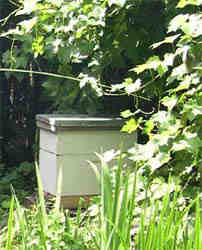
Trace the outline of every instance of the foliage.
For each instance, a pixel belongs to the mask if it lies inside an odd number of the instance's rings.
[[[168,184],[160,187],[160,182],[155,181],[151,183],[142,177],[140,171],[136,169],[132,176],[127,164],[124,164],[124,155],[118,155],[118,165],[116,169],[110,170],[109,163],[105,156],[101,157],[102,167],[102,173],[100,177],[102,190],[101,197],[100,226],[101,230],[97,232],[100,237],[100,244],[98,249],[138,249],[142,250],[159,249],[202,249],[201,240],[199,240],[201,232],[199,197],[188,205],[183,206],[183,198],[179,187],[170,179]],[[190,209],[195,205],[195,221],[190,214]],[[117,155],[112,153],[112,159],[115,159]],[[142,198],[142,193],[144,193]]]
[[[14,193],[11,200],[9,216],[8,221],[8,228],[5,234],[1,234],[1,249],[7,249],[5,250],[16,249],[76,249],[86,249],[82,242],[76,228],[72,224],[68,216],[65,216],[65,214],[59,211],[59,208],[56,201],[54,207],[49,212],[46,210],[46,206],[42,190],[41,181],[40,183],[38,168],[36,168],[37,177],[38,181],[38,192],[39,198],[38,203],[33,208],[27,209],[21,206],[15,194]],[[77,224],[84,218],[82,217],[77,217]]]
[[[105,104],[105,99],[97,98],[107,91],[110,82],[119,83],[123,80],[124,76],[128,75],[128,69],[148,58],[151,54],[151,50],[149,46],[163,37],[164,31],[166,11],[164,2],[154,0],[151,4],[146,1],[110,1],[98,0],[90,1],[86,0],[78,1],[68,1],[64,0],[56,1],[35,1],[30,5],[28,0],[20,1],[16,10],[16,16],[25,18],[14,27],[1,35],[10,38],[13,42],[10,50],[5,52],[3,58],[4,67],[30,70],[30,64],[35,69],[40,71],[53,72],[79,78],[80,84],[72,80],[48,78],[45,79],[43,86],[47,95],[51,97],[54,101],[54,111],[63,112],[75,112],[88,113],[113,112],[113,108],[118,108],[114,106],[109,110],[109,105]],[[9,74],[15,75],[19,81],[22,81],[23,74],[16,74],[13,72]],[[158,8],[158,14],[153,12]],[[160,27],[156,30],[157,25]],[[130,75],[134,75],[131,71]]]
[[[164,1],[154,1],[150,3],[145,0],[133,1],[119,1],[121,2],[98,0],[90,1],[86,0],[78,1],[69,1],[65,0],[55,1],[33,1],[32,5],[28,0],[17,0],[12,2],[15,8],[8,17],[1,20],[1,34],[0,41],[5,41],[11,47],[3,53],[0,71],[5,71],[1,67],[7,68],[6,75],[8,79],[8,84],[3,84],[6,89],[4,96],[5,102],[4,108],[6,128],[4,130],[6,141],[4,145],[5,158],[9,159],[9,164],[17,165],[15,160],[24,161],[31,161],[32,144],[36,130],[34,121],[36,113],[87,113],[91,115],[117,115],[126,108],[134,108],[134,103],[142,99],[130,97],[131,91],[128,81],[127,93],[122,92],[120,96],[116,85],[114,93],[109,93],[110,83],[120,84],[126,75],[129,79],[134,76],[134,72],[128,72],[129,68],[141,63],[149,57],[152,51],[149,46],[163,37],[167,12]],[[148,89],[146,101],[150,103],[151,91]],[[152,92],[152,96],[159,94],[161,87]],[[22,135],[22,143],[18,141]],[[146,79],[150,74],[145,74]],[[36,72],[41,73],[36,76]],[[155,9],[159,10],[156,14]]]
[[[100,233],[98,230],[98,236],[96,240],[97,249],[105,250],[126,249],[131,249],[131,231],[133,219],[134,205],[135,200],[136,176],[133,178],[129,178],[129,172],[124,178],[122,174],[124,169],[123,170],[123,165],[122,153],[118,161],[118,166],[115,172],[114,182],[111,175],[109,165],[104,158],[100,156],[101,160],[101,175],[95,165],[91,164],[94,168],[98,176],[99,180],[101,184],[101,193],[100,216],[100,222],[98,226],[100,229]],[[129,192],[129,181],[131,181],[133,188]]]
[[[33,193],[36,187],[36,179],[34,173],[33,174],[34,166],[32,163],[26,162],[22,162],[19,166],[10,168],[5,168],[5,166],[1,164],[1,168],[0,175],[1,176],[0,183],[1,196],[0,199],[0,213],[1,219],[0,228],[5,225],[5,220],[10,205],[11,197],[11,186],[15,189],[16,195],[18,195],[20,202],[26,203],[25,202],[26,198]]]
[[[188,205],[183,204],[183,199],[179,186],[173,185],[171,180],[166,186],[164,182],[164,190],[159,189],[160,181],[157,188],[152,187],[147,185],[139,170],[131,177],[129,168],[125,168],[124,155],[114,154],[112,151],[107,153],[114,160],[118,157],[117,162],[113,161],[114,168],[108,168],[112,163],[106,155],[101,156],[102,173],[98,172],[96,166],[92,165],[98,175],[101,185],[101,199],[94,201],[92,206],[83,211],[79,208],[76,213],[76,216],[70,216],[70,211],[63,212],[60,208],[57,199],[53,204],[52,208],[47,209],[43,195],[42,188],[37,167],[38,185],[38,200],[34,206],[28,209],[24,208],[19,202],[15,194],[11,200],[8,223],[8,227],[1,232],[0,237],[0,243],[1,249],[9,250],[12,249],[41,249],[45,250],[52,249],[94,249],[109,250],[116,249],[138,249],[142,250],[161,249],[171,249],[183,250],[188,249],[201,250],[202,243],[200,235],[202,231],[200,220],[200,198],[199,196]],[[153,191],[157,196],[148,194]],[[145,198],[140,198],[142,192]],[[195,207],[195,212],[191,212]],[[161,193],[159,197],[159,190]]]
[[[200,250],[202,245],[201,238],[201,211],[199,197],[193,199],[194,189],[191,185],[191,198],[188,205],[186,199],[182,197],[189,183],[201,184],[200,174],[202,165],[201,159],[202,154],[201,119],[202,112],[201,57],[202,52],[201,41],[201,23],[202,17],[200,0],[180,0],[177,5],[179,14],[172,19],[168,26],[168,35],[163,41],[155,42],[152,47],[157,55],[148,58],[151,52],[147,47],[154,39],[140,43],[145,37],[145,30],[138,29],[138,38],[134,46],[142,56],[131,53],[134,47],[130,46],[126,48],[134,34],[127,31],[134,25],[134,20],[130,15],[135,9],[138,13],[138,2],[130,1],[96,1],[92,2],[84,1],[72,2],[65,5],[65,1],[44,1],[43,5],[37,0],[28,5],[29,1],[23,1],[24,6],[17,11],[19,15],[32,15],[19,24],[17,29],[6,34],[24,42],[25,49],[13,46],[11,51],[4,54],[4,63],[13,67],[26,68],[30,61],[36,63],[51,62],[50,71],[56,67],[56,72],[79,78],[83,90],[82,94],[73,81],[61,80],[61,85],[67,83],[71,99],[66,102],[60,102],[66,106],[69,102],[75,104],[75,96],[79,93],[81,99],[83,93],[89,98],[93,92],[86,92],[90,83],[96,91],[103,91],[102,83],[108,80],[117,84],[113,85],[108,93],[123,92],[127,95],[132,95],[136,98],[137,91],[146,96],[152,88],[152,93],[160,91],[161,100],[158,106],[158,110],[147,120],[139,115],[139,110],[127,110],[122,113],[123,118],[131,118],[121,130],[131,133],[139,128],[146,134],[148,139],[145,144],[136,144],[129,152],[129,159],[135,166],[135,176],[123,164],[125,155],[118,156],[118,167],[110,168],[104,157],[101,157],[102,169],[100,177],[101,183],[101,201],[98,200],[94,207],[99,209],[91,216],[92,207],[83,213],[79,209],[76,218],[72,218],[60,211],[57,200],[53,209],[46,210],[41,184],[38,177],[39,201],[32,209],[25,209],[19,203],[15,195],[11,198],[8,226],[5,232],[1,234],[2,249],[98,249],[137,249],[187,249]],[[107,78],[104,73],[111,68],[115,69],[116,61],[123,69],[123,83],[120,83],[120,77]],[[54,97],[61,93],[60,98],[65,94],[63,87],[58,93],[55,89],[55,80],[47,79],[46,87]],[[125,27],[125,20],[132,20],[129,26]],[[165,183],[159,175],[164,176],[170,184]],[[178,178],[169,179],[169,175],[177,175]],[[124,74],[130,65],[131,69],[128,74]],[[117,157],[117,153],[112,152],[112,158]],[[26,168],[22,168],[22,173],[26,174]],[[66,27],[70,28],[73,21],[71,30],[65,31]],[[24,54],[24,59],[14,61],[16,57],[22,59]],[[86,47],[80,46],[87,41]],[[143,56],[146,62],[141,64]],[[2,187],[7,180],[4,177]],[[184,184],[181,191],[179,184]],[[131,62],[124,63],[124,59]],[[195,215],[191,214],[195,208]],[[145,53],[145,58],[140,52]],[[18,179],[15,175],[14,182]],[[70,13],[71,19],[67,19]],[[147,29],[151,28],[148,23]],[[67,8],[72,6],[73,10]],[[136,63],[140,64],[134,67]]]
[[[143,172],[153,176],[160,174],[166,177],[170,174],[178,175],[183,183],[187,185],[188,183],[201,184],[202,148],[202,138],[201,134],[202,128],[202,85],[201,80],[202,34],[201,28],[202,22],[202,18],[201,9],[197,6],[201,6],[201,1],[186,1],[180,0],[176,8],[186,7],[188,5],[195,5],[191,12],[186,8],[178,15],[171,20],[168,26],[168,36],[162,41],[152,45],[153,49],[160,48],[165,44],[172,44],[172,51],[161,56],[157,55],[150,57],[146,62],[131,69],[134,72],[141,78],[145,71],[152,71],[154,79],[159,78],[165,79],[164,84],[167,89],[159,104],[159,110],[152,115],[150,119],[144,120],[143,119],[136,121],[132,117],[131,128],[129,125],[129,131],[139,128],[149,137],[146,144],[137,144],[130,152],[132,160],[138,163]],[[148,84],[154,85],[158,83],[152,81],[146,82],[139,80],[142,84],[142,88]],[[130,82],[130,89],[138,90],[136,82]],[[128,111],[122,115],[134,115]]]

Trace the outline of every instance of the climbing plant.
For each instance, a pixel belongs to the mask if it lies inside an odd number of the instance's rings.
[[[11,48],[4,54],[3,61],[5,67],[30,70],[30,68],[40,71],[51,72],[76,77],[81,81],[79,83],[72,80],[51,78],[44,78],[43,88],[47,96],[52,99],[54,104],[50,111],[61,112],[76,112],[93,114],[106,112],[111,113],[117,113],[126,107],[130,107],[134,104],[134,100],[128,96],[124,97],[115,97],[107,97],[110,83],[118,84],[128,75],[134,75],[133,72],[128,73],[128,69],[146,60],[151,54],[151,50],[150,45],[162,38],[165,32],[166,15],[169,5],[164,1],[153,1],[149,2],[145,0],[131,1],[96,0],[92,1],[86,0],[75,1],[59,0],[52,1],[48,0],[40,1],[36,0],[31,3],[27,0],[15,1],[16,7],[15,16],[21,17],[21,21],[17,23],[15,27],[1,35],[7,37],[13,42]],[[25,75],[21,74],[9,73],[8,75],[15,75],[20,82]],[[158,95],[160,88],[152,92]]]
[[[128,110],[121,114],[125,117],[131,117],[122,130],[130,132],[134,131],[139,127],[147,136],[147,142],[144,144],[137,144],[130,151],[131,159],[136,162],[143,172],[151,177],[160,174],[166,177],[170,174],[179,176],[185,188],[189,183],[201,185],[202,181],[202,84],[201,80],[202,74],[202,15],[201,8],[202,2],[199,0],[179,0],[176,6],[179,12],[169,23],[165,39],[152,45],[152,49],[160,48],[166,44],[170,44],[172,48],[161,57],[157,54],[152,56],[143,64],[138,65],[130,70],[136,73],[138,80],[127,79],[118,87],[132,94],[139,90],[140,91],[149,84],[153,85],[158,84],[154,79],[162,78],[167,89],[159,103],[159,110],[152,115],[150,119],[144,120],[143,118],[135,119],[134,113]],[[146,70],[152,72],[152,78],[149,82],[145,82],[143,77]]]
[[[26,103],[30,103],[29,96],[35,93],[34,97],[37,101],[46,100],[46,112],[102,114],[117,114],[125,109],[129,109],[121,114],[125,117],[135,116],[138,118],[129,120],[123,130],[131,132],[137,129],[148,135],[149,142],[144,145],[137,146],[144,150],[154,144],[153,150],[147,149],[154,154],[150,158],[158,170],[163,166],[168,166],[171,170],[177,161],[178,151],[171,148],[180,132],[185,136],[185,130],[189,123],[194,124],[195,120],[182,120],[180,116],[185,104],[191,98],[197,97],[195,92],[192,97],[184,93],[194,86],[191,82],[186,89],[176,89],[181,82],[194,81],[192,73],[183,72],[184,58],[189,57],[193,58],[200,57],[200,35],[196,36],[188,33],[188,24],[194,29],[198,21],[194,19],[195,15],[200,15],[200,7],[197,1],[184,1],[185,8],[174,8],[178,1],[155,0],[151,1],[143,0],[122,0],[118,1],[110,0],[82,0],[78,1],[64,0],[48,0],[40,1],[16,0],[14,13],[5,20],[7,24],[14,16],[19,21],[0,36],[5,37],[11,41],[10,49],[3,54],[2,65],[3,67],[53,73],[73,78],[37,77],[33,74],[10,72],[5,73],[9,80],[14,78],[20,87],[29,85],[29,93],[26,98]],[[159,146],[156,140],[163,143],[161,132],[165,130],[168,142]],[[166,35],[166,27],[173,17],[175,17],[169,26],[169,35],[164,41],[159,43]],[[177,103],[171,108],[166,106],[166,101],[171,99]],[[176,122],[176,130],[170,135],[171,128]],[[185,156],[190,160],[190,156],[185,149]],[[198,77],[200,69],[194,69]],[[155,164],[160,157],[161,165]],[[149,120],[152,112],[156,113]],[[183,7],[182,2],[178,7]],[[194,17],[190,22],[189,17]],[[165,117],[166,126],[164,122],[163,117]],[[177,27],[176,23],[181,23]],[[140,129],[145,125],[145,129]]]

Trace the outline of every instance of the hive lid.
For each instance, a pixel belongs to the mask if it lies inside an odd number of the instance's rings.
[[[104,129],[105,128],[110,129],[114,129],[121,128],[124,122],[124,120],[120,118],[104,117],[90,117],[86,115],[62,115],[56,114],[40,115],[40,114],[36,116],[37,124],[38,127],[41,127],[49,129],[53,131],[60,129],[81,128],[79,129],[92,128]]]

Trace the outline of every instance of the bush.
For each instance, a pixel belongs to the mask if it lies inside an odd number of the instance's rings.
[[[160,48],[165,44],[172,44],[172,52],[165,53],[163,57],[155,55],[146,61],[145,64],[139,65],[132,69],[140,78],[133,83],[132,79],[123,82],[120,87],[130,94],[134,94],[138,91],[142,91],[149,85],[152,87],[157,84],[156,79],[162,78],[167,89],[160,101],[158,110],[151,115],[149,119],[139,118],[137,119],[131,118],[123,129],[130,132],[140,128],[143,133],[147,135],[147,140],[145,144],[136,144],[134,148],[130,150],[131,158],[142,170],[147,175],[151,177],[162,175],[167,179],[169,174],[177,176],[185,188],[190,184],[201,185],[201,171],[202,141],[201,128],[202,111],[201,58],[202,52],[201,33],[201,23],[202,17],[200,7],[202,2],[198,1],[186,1],[180,0],[177,6],[181,11],[179,15],[175,16],[170,22],[168,26],[168,35],[164,40],[152,45],[153,49]],[[142,78],[144,75],[144,71],[148,71],[152,72],[153,77],[150,82],[145,82]],[[134,112],[126,111],[121,114],[125,117],[134,116]],[[191,13],[188,5],[192,5]]]

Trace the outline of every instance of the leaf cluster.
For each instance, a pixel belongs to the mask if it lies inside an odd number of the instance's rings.
[[[79,79],[80,83],[65,79],[57,79],[45,78],[43,86],[45,93],[54,103],[53,111],[64,112],[98,113],[106,111],[105,105],[101,97],[110,88],[109,83],[121,83],[125,75],[135,75],[132,72],[128,73],[128,69],[148,58],[151,54],[151,50],[149,46],[163,37],[164,31],[166,10],[163,2],[159,1],[155,1],[151,4],[146,1],[110,1],[96,0],[92,1],[84,0],[75,2],[63,0],[59,1],[33,1],[31,4],[26,0],[20,2],[14,14],[24,20],[17,23],[14,28],[5,32],[0,36],[10,38],[13,44],[10,49],[3,54],[3,63],[5,67],[10,68],[30,70],[30,62],[35,70],[55,73],[75,77]],[[9,72],[6,76],[14,75],[20,83],[25,75],[14,72]],[[158,8],[158,15],[154,14],[155,8]],[[155,28],[161,23],[159,30]]]
[[[202,34],[201,27],[202,16],[200,8],[195,8],[195,12],[189,13],[189,12],[177,15],[171,20],[168,26],[168,36],[162,41],[152,45],[153,49],[160,47],[164,44],[171,44],[173,48],[173,52],[165,53],[163,57],[156,55],[151,57],[143,64],[137,66],[131,70],[137,74],[140,78],[145,71],[152,71],[155,77],[165,79],[164,83],[167,89],[160,101],[159,110],[152,115],[150,119],[139,122],[130,122],[131,126],[129,130],[140,128],[148,137],[147,143],[143,144],[136,144],[134,148],[130,150],[132,160],[139,163],[141,168],[152,176],[163,174],[166,178],[170,173],[179,176],[185,187],[190,183],[200,185],[202,180],[201,175],[202,139],[201,135],[202,127],[201,123],[202,115],[202,87],[201,80]],[[202,6],[200,1],[186,1],[180,0],[176,8],[182,8],[188,5]],[[142,81],[143,88],[148,84]]]

